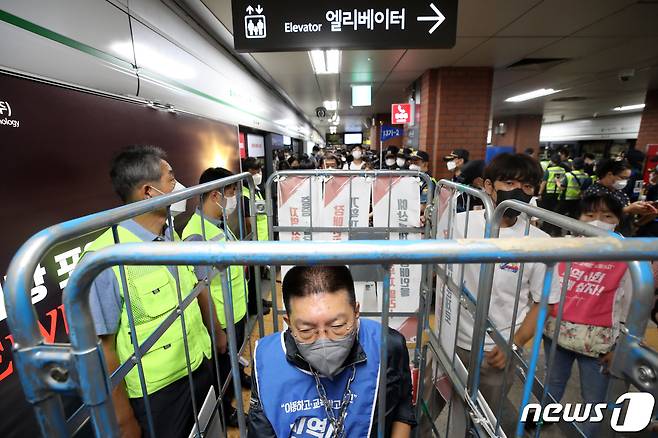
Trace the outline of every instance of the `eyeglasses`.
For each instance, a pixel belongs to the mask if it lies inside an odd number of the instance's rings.
[[[352,330],[354,326],[354,323],[345,323],[343,324],[338,324],[322,329],[316,328],[299,330],[301,329],[296,329],[292,330],[293,336],[302,343],[312,343],[320,339],[321,333],[324,333],[324,337],[332,341],[337,341],[347,336]]]

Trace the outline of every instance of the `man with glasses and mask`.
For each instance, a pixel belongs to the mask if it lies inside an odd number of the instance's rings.
[[[220,353],[226,350],[226,338],[214,314],[210,313],[209,294],[205,288],[184,312],[190,368],[195,386],[195,394],[190,394],[188,371],[181,320],[177,319],[141,359],[154,430],[150,431],[148,417],[137,367],[133,368],[121,383],[112,390],[112,399],[122,437],[156,436],[177,438],[188,434],[193,424],[192,396],[200,407],[212,381],[212,373],[210,368],[211,346],[209,331],[214,325]],[[107,370],[111,373],[123,363],[130,360],[134,352],[133,341],[142,344],[148,337],[178,306],[178,283],[183,300],[194,290],[197,280],[190,266],[125,266],[125,282],[128,288],[128,295],[124,289],[121,272],[118,266],[103,271],[94,281],[90,291],[90,304],[96,332],[101,341]],[[177,181],[163,151],[154,146],[130,146],[113,159],[110,175],[114,189],[125,204],[136,202],[168,194],[182,187]],[[167,225],[167,207],[145,213],[117,224],[116,233],[120,243],[174,241],[180,240],[173,229]],[[94,241],[86,251],[96,251],[115,244],[113,229],[110,228]],[[185,211],[185,200],[171,205],[171,213]],[[134,323],[134,334],[129,322],[129,311]]]
[[[538,263],[526,263],[522,271],[519,263],[503,263],[495,265],[489,314],[489,318],[506,341],[510,338],[512,321],[516,320],[513,343],[521,348],[533,337],[538,314],[545,271],[545,265]],[[500,154],[491,161],[483,173],[484,189],[496,205],[506,200],[515,200],[528,203],[536,191],[542,179],[543,172],[538,162],[526,154]],[[488,335],[484,344],[484,357],[482,365],[479,389],[495,415],[499,415],[501,393],[503,393],[501,425],[508,437],[514,435],[518,409],[505,397],[512,382],[511,376],[504,377],[507,357]],[[438,227],[440,238],[464,239],[479,239],[484,237],[486,222],[484,209],[456,214],[452,222],[452,236],[448,230],[449,214],[444,214]],[[457,334],[456,354],[468,368],[474,329],[474,321],[468,312],[462,311]],[[514,210],[508,209],[501,223],[500,238],[524,237],[528,218]],[[454,265],[453,279],[463,278],[465,288],[477,298],[481,264],[476,264]],[[463,405],[459,402],[453,404],[451,424],[459,430],[465,419]],[[528,236],[533,237],[549,237],[546,233],[530,224]],[[514,314],[518,276],[522,272],[518,309]],[[549,297],[549,304],[559,302],[559,292]],[[515,367],[510,367],[511,373]]]
[[[382,327],[380,323],[359,318],[359,305],[356,301],[353,279],[348,268],[344,266],[296,266],[285,275],[282,286],[288,329],[261,339],[256,345],[249,419],[249,437],[376,437],[378,427],[384,427],[383,436],[397,438],[409,437],[411,428],[415,424],[408,353],[404,337],[394,330]],[[385,425],[377,425],[377,396],[381,329],[388,329],[388,356],[386,408],[387,408]]]
[[[202,203],[188,222],[183,232],[182,236],[185,241],[210,241],[215,242],[236,241],[237,239],[226,222],[227,218],[237,207],[236,185],[232,184],[225,187],[202,194]],[[233,316],[238,348],[244,343],[247,307],[246,284],[243,266],[231,266],[229,270],[230,291],[232,298]],[[195,266],[195,273],[198,281],[209,281],[211,295],[217,317],[224,330],[226,326],[225,311],[221,277],[217,269],[207,266]],[[227,392],[222,399],[227,426],[238,427],[237,410],[230,405],[234,395],[233,385],[228,385]],[[232,172],[223,168],[207,168],[200,177],[199,184],[203,184],[232,176]],[[218,360],[221,377],[223,384],[230,372],[230,358],[228,352],[219,356]],[[241,369],[242,382],[249,382],[248,378]]]

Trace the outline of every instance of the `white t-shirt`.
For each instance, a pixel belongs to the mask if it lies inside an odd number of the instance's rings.
[[[352,161],[349,165],[347,164],[344,165],[343,170],[361,170],[363,169],[365,165],[365,161],[363,161],[358,165]]]
[[[492,291],[489,312],[489,318],[504,338],[509,339],[512,321],[520,263],[500,263],[495,265]],[[520,327],[533,302],[540,302],[546,265],[539,263],[525,263],[516,320],[516,331]],[[485,223],[484,210],[470,211],[467,234],[464,229],[467,212],[457,213],[454,217],[452,226],[453,230],[452,239],[470,238],[479,239],[484,238]],[[478,284],[480,276],[480,264],[454,265],[452,280],[457,284],[461,278],[461,270],[464,269],[464,285],[477,300]],[[462,309],[458,331],[457,345],[470,351],[473,333],[473,319],[467,310]],[[501,228],[500,233],[500,238],[523,238],[526,225],[525,215],[520,215],[513,227]],[[444,214],[438,228],[437,238],[447,239],[449,235],[447,230],[448,220],[448,214]],[[531,225],[528,238],[550,237],[546,233]],[[550,305],[559,301],[560,296],[559,291],[552,290],[548,301]],[[496,345],[490,337],[486,335],[485,344],[485,350],[490,351]]]

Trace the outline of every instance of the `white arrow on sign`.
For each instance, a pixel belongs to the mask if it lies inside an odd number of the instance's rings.
[[[252,6],[250,5],[246,8],[246,12],[250,15],[252,14],[254,10]]]
[[[257,13],[260,14],[263,12],[263,9],[260,4],[258,4],[256,10]]]
[[[435,3],[430,3],[430,7],[433,9],[437,16],[423,16],[417,17],[417,21],[437,21],[429,30],[429,34],[431,34],[445,21],[445,17],[434,4]]]

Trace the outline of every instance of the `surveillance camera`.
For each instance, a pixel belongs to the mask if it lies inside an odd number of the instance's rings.
[[[618,77],[620,82],[627,82],[631,80],[635,75],[635,70],[633,69],[627,69],[619,72],[619,76]]]
[[[317,107],[315,110],[317,118],[323,119],[326,117],[327,113],[327,109],[324,107]]]

